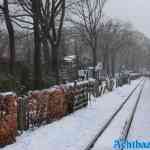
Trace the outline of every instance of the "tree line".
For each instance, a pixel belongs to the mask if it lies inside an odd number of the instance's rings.
[[[104,11],[105,5],[107,4],[107,0],[58,0],[2,0],[0,3],[0,20],[4,22],[8,33],[9,49],[9,73],[13,76],[15,76],[16,49],[17,41],[22,38],[25,42],[22,49],[21,48],[22,53],[27,46],[31,48],[26,57],[28,58],[32,56],[32,78],[34,89],[40,89],[42,83],[43,75],[44,74],[50,75],[55,84],[59,84],[60,78],[59,74],[60,62],[60,58],[70,53],[74,53],[77,57],[78,65],[82,64],[83,56],[87,57],[91,61],[91,65],[95,68],[95,67],[99,61],[103,62],[103,68],[106,73],[114,77],[116,69],[126,64],[128,68],[136,69],[136,66],[144,65],[148,65],[148,62],[144,60],[145,55],[149,59],[143,43],[139,44],[139,33],[133,29],[129,23],[125,23],[119,20],[112,19],[105,16]],[[134,57],[143,57],[139,63]],[[22,33],[20,37],[16,37],[18,32]],[[45,70],[43,74],[43,72],[43,58]],[[149,48],[147,44],[147,49]]]

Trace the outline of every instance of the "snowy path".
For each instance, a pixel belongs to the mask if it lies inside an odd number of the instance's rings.
[[[137,90],[133,94],[130,98],[129,100],[124,106],[120,112],[116,115],[114,119],[111,123],[110,125],[105,131],[95,144],[92,150],[113,150],[113,145],[115,140],[118,140],[121,136],[124,126],[126,122],[129,118],[131,115],[136,102],[138,97],[138,95],[140,92],[142,86],[143,85],[139,86]]]
[[[128,138],[129,142],[131,139],[131,141],[136,140],[149,142],[150,140],[150,80],[148,79],[145,85],[145,89],[142,94],[141,97],[141,99],[137,109],[137,112],[136,113],[132,124],[131,127]]]
[[[133,81],[131,85],[126,85],[120,88],[116,89],[112,92],[105,95],[99,98],[98,98],[91,104],[86,108],[80,110],[58,121],[40,128],[32,132],[27,132],[22,135],[23,136],[18,137],[16,143],[5,147],[3,150],[83,150],[97,133],[101,127],[105,124],[110,117],[125,99],[133,89],[134,89],[141,79],[137,79],[139,80]]]

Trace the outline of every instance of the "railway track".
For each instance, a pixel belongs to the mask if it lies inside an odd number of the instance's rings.
[[[144,82],[139,93],[137,100],[131,114],[129,118],[126,122],[125,126],[123,127],[125,127],[124,130],[123,134],[121,135],[121,139],[125,141],[127,140],[129,133],[130,132],[132,123],[137,109],[137,107],[139,103],[142,93],[142,92],[144,88],[145,80]],[[124,150],[124,148],[119,149],[122,150]]]
[[[131,97],[138,88],[139,87],[141,86],[141,88],[137,99],[132,112],[130,117],[129,118],[129,119],[126,124],[125,128],[124,133],[125,134],[121,135],[123,139],[127,140],[125,139],[127,138],[131,125],[132,121],[134,117],[134,115],[136,111],[137,106],[139,102],[141,94],[143,90],[145,82],[145,79],[144,79],[140,81],[137,85],[131,92],[129,95],[118,108],[107,121],[99,131],[94,137],[91,141],[86,147],[84,150],[91,150],[94,146],[98,140],[103,134],[108,127],[109,127],[111,123],[118,114],[124,107],[126,103],[130,100]]]

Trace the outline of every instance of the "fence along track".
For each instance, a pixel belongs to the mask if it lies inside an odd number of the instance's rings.
[[[87,106],[89,101],[91,100],[91,96],[97,97],[100,96],[105,93],[104,90],[112,87],[106,87],[106,83],[102,85],[97,81],[95,80],[88,81],[79,83],[76,82],[73,84],[66,86],[58,88],[60,90],[58,91],[52,92],[50,89],[38,91],[33,91],[22,97],[18,99],[18,108],[17,106],[18,111],[17,116],[17,120],[18,130],[22,131],[27,130],[30,128],[39,127],[42,125],[50,123],[55,120],[59,119],[65,115],[76,111],[82,108]],[[64,112],[62,116],[57,118],[57,117],[62,111]],[[52,99],[53,97],[53,103],[49,103]],[[64,103],[61,103],[62,99],[61,98],[62,96]],[[57,104],[57,105],[52,105],[55,104],[55,99]],[[59,104],[57,99],[58,98],[59,95]],[[68,107],[67,110],[64,108]],[[54,114],[55,115],[50,115],[50,114]],[[49,107],[52,106],[54,107]],[[48,116],[49,113],[49,118]]]
[[[113,114],[110,118],[104,125],[100,130],[95,136],[92,140],[87,146],[84,150],[91,150],[100,136],[101,136],[111,123],[112,121],[115,117],[121,110],[128,101],[133,94],[136,90],[141,84],[141,83],[145,81],[144,79],[140,81],[134,89],[133,89],[129,95],[119,107]]]
[[[128,135],[130,131],[131,126],[136,112],[138,105],[140,101],[141,96],[144,88],[145,82],[144,80],[144,83],[143,83],[139,94],[136,102],[132,112],[130,118],[126,121],[124,131],[122,136],[121,134],[121,140],[122,140],[126,141],[128,137]],[[124,148],[122,148],[119,150],[124,150]]]

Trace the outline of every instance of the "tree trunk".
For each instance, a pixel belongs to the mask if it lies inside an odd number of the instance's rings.
[[[41,87],[41,81],[42,77],[41,68],[41,45],[40,34],[39,21],[40,17],[39,19],[40,15],[40,5],[39,1],[36,0],[32,0],[32,5],[33,17],[33,21],[34,37],[34,88],[36,89],[40,89]]]
[[[58,49],[59,47],[55,45],[52,45],[52,67],[53,77],[55,81],[56,84],[59,84],[59,67],[58,54]]]
[[[95,68],[97,64],[97,60],[96,47],[94,47],[92,48],[93,52],[93,68],[94,68],[93,73],[94,79],[96,77]]]
[[[79,53],[77,43],[75,40],[75,48],[76,62],[76,79],[78,79],[78,72],[80,68],[80,62],[79,57]]]
[[[112,77],[115,77],[115,61],[116,57],[115,54],[112,54],[111,57],[111,71]]]
[[[15,42],[14,31],[12,23],[10,18],[8,4],[8,0],[4,0],[4,7],[3,11],[4,13],[5,21],[9,36],[9,43],[10,55],[9,68],[10,74],[14,75],[14,71],[15,59]]]
[[[46,39],[44,39],[42,40],[43,46],[44,60],[45,60],[46,72],[48,75],[50,72],[51,63],[50,58],[50,54],[48,42]]]
[[[108,52],[105,52],[103,57],[103,61],[104,71],[106,74],[107,76],[109,73],[109,59]]]

